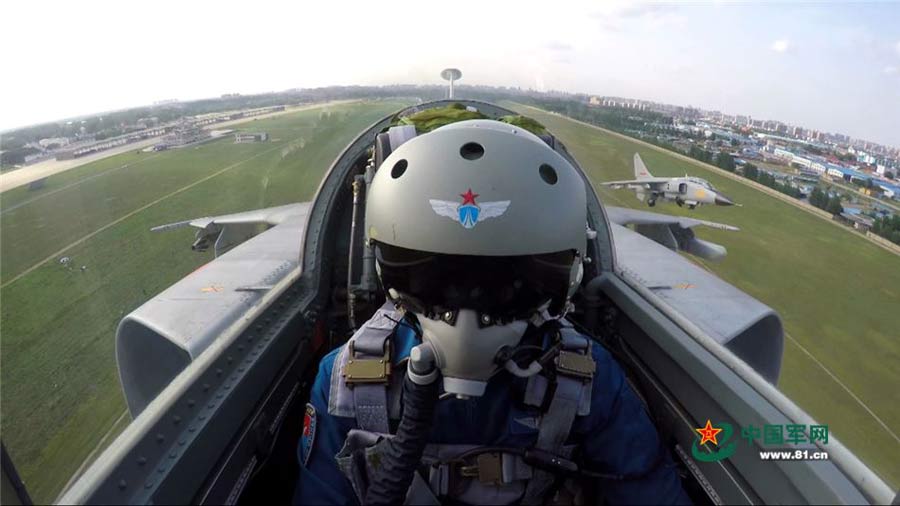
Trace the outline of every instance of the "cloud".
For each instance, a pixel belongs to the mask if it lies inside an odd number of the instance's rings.
[[[556,52],[568,52],[574,50],[573,46],[569,44],[556,41],[552,41],[544,45],[545,49]]]
[[[675,6],[670,4],[646,3],[638,3],[636,4],[626,4],[617,9],[618,11],[618,15],[625,18],[638,18],[650,15],[656,15],[673,11]]]
[[[873,29],[864,25],[856,25],[838,28],[828,34],[828,39],[837,46],[852,50],[860,50],[871,51],[876,49],[878,45],[878,39]]]
[[[900,70],[898,67],[891,65],[883,67],[883,73],[886,75],[897,75]]]
[[[685,25],[687,18],[679,13],[679,6],[673,4],[647,3],[640,2],[636,3],[615,0],[607,2],[603,2],[601,6],[588,13],[589,17],[599,22],[601,28],[612,31],[618,31],[623,28],[625,24],[655,30]]]
[[[897,41],[894,46],[895,51],[900,55],[900,41]]]
[[[788,39],[780,39],[773,42],[771,46],[772,50],[779,53],[783,53],[787,51],[790,47],[790,43]]]

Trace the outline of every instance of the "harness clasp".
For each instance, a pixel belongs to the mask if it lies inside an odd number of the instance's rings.
[[[476,461],[475,465],[467,466],[460,466],[459,473],[460,477],[477,478],[482,484],[491,485],[499,485],[503,483],[503,474],[502,457],[500,453],[490,452],[480,454],[476,457]]]
[[[360,383],[364,384],[369,383],[387,383],[391,372],[391,362],[389,346],[385,346],[384,355],[380,358],[356,358],[354,347],[354,341],[349,341],[349,357],[343,371],[343,375],[348,386]]]
[[[592,380],[596,369],[596,364],[590,354],[582,354],[570,351],[561,350],[555,359],[556,371],[561,374],[588,380]]]

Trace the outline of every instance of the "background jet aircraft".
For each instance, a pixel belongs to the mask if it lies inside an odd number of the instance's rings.
[[[674,202],[681,206],[687,205],[691,209],[702,204],[711,204],[729,206],[734,204],[729,198],[719,192],[706,180],[685,175],[684,177],[654,177],[648,170],[637,152],[634,156],[634,170],[636,179],[601,183],[614,189],[625,187],[634,190],[637,197],[642,202],[646,200],[650,207],[654,207],[658,198]]]
[[[358,136],[331,165],[312,201],[255,211],[198,219],[157,227],[158,231],[186,225],[198,229],[193,249],[214,248],[217,257],[125,316],[117,329],[116,352],[120,379],[133,421],[56,502],[64,504],[106,503],[127,504],[225,504],[290,501],[298,472],[296,449],[312,378],[322,355],[344,342],[385,301],[375,275],[373,251],[364,242],[366,190],[382,161],[401,144],[422,132],[401,121],[421,112],[432,113],[457,102],[493,119],[514,115],[512,111],[482,102],[463,100],[419,104],[382,119]],[[680,251],[713,261],[725,255],[725,247],[695,238],[694,227],[736,228],[712,222],[605,206],[588,183],[585,270],[569,319],[617,356],[666,441],[691,499],[696,504],[825,503],[890,503],[895,492],[834,437],[802,447],[828,451],[829,460],[803,460],[781,465],[759,461],[760,442],[729,442],[742,448],[724,461],[723,449],[699,448],[696,429],[711,419],[716,426],[814,425],[818,423],[776,388],[782,361],[783,332],[780,318],[772,309],[683,256]],[[540,137],[575,167],[589,183],[577,162],[552,134]],[[4,474],[15,485],[15,475],[5,463]]]

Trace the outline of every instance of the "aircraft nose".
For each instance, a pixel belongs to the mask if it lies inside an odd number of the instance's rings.
[[[725,206],[729,206],[734,205],[734,202],[729,198],[721,194],[717,194],[715,198],[715,203],[716,205]]]

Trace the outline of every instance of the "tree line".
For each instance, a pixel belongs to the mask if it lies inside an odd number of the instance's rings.
[[[788,184],[780,182],[769,172],[760,169],[755,165],[751,163],[746,163],[743,168],[743,173],[744,177],[755,181],[765,186],[797,199],[801,199],[803,195],[799,189]],[[838,199],[838,205],[840,203]]]
[[[816,186],[810,194],[809,199],[810,204],[818,208],[835,215],[842,213],[843,209],[840,197],[836,195],[829,197],[828,193]]]
[[[891,241],[896,244],[900,244],[900,215],[890,215],[876,218],[871,229],[873,233]]]
[[[772,174],[760,169],[755,165],[748,162],[743,165],[743,177],[757,182],[765,186],[792,197],[798,199],[802,198],[802,192],[789,184],[779,182]],[[692,145],[688,153],[689,156],[702,162],[715,165],[720,168],[732,173],[736,173],[736,162],[734,158],[731,154],[724,151],[715,154],[696,145]]]
[[[634,130],[645,132],[649,130],[648,124],[659,124],[653,127],[661,131],[665,130],[665,125],[673,125],[673,117],[662,113],[632,109],[601,107],[591,107],[585,101],[533,97],[528,101],[536,107],[565,115],[571,118],[625,134],[627,130]]]

